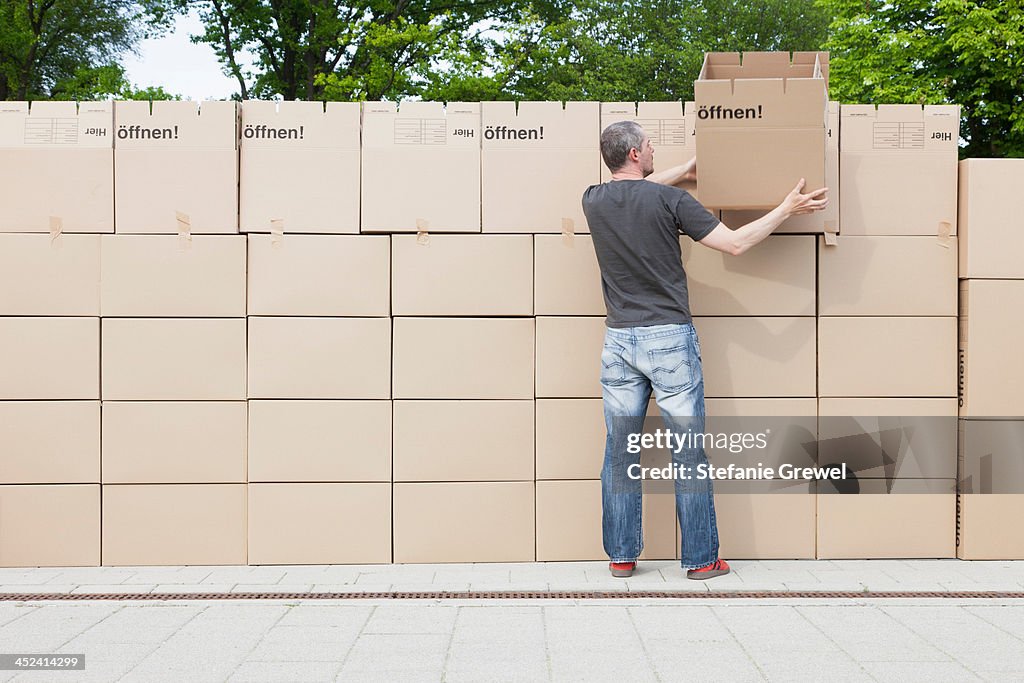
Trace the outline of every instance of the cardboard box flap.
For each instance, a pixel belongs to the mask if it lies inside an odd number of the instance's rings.
[[[175,150],[215,149],[224,150],[234,150],[237,146],[237,106],[235,102],[209,101],[200,102],[182,101],[117,101],[114,106],[117,135],[116,148],[146,150],[156,149]]]
[[[480,104],[455,102],[449,103],[412,101],[399,104],[392,102],[369,102],[364,104],[362,133],[363,147],[388,148],[399,147],[408,148],[416,146],[432,149],[442,146],[479,150]]]
[[[776,78],[789,79],[822,79],[827,86],[827,66],[823,69],[821,65],[823,61],[827,65],[828,53],[798,52],[791,56],[789,52],[746,52],[741,54],[736,52],[721,53],[707,52],[697,81]]]
[[[602,130],[607,124],[603,123],[606,118],[613,120],[608,123],[634,118],[637,114],[638,108],[637,102],[601,102]]]
[[[113,145],[113,122],[111,102],[95,102],[78,104],[74,102],[47,102],[0,102],[0,148],[25,149],[47,148],[52,149],[110,149]]]
[[[525,101],[517,103],[507,102],[483,102],[483,119],[484,125],[483,146],[490,148],[514,149],[563,148],[597,150],[600,131],[600,107],[598,102],[589,101],[577,102],[550,102]]]
[[[360,142],[360,104],[356,102],[284,102],[247,100],[241,104],[242,127],[241,132],[241,144],[244,149],[256,147],[281,150],[304,149],[340,149],[358,151]]]

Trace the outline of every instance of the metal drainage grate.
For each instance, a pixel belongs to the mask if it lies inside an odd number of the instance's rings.
[[[624,591],[471,591],[403,592],[399,591],[307,593],[302,592],[188,593],[10,593],[0,594],[0,602],[71,601],[199,601],[234,600],[373,600],[387,599],[410,600],[454,600],[563,599],[582,600],[633,599],[865,599],[1024,599],[1024,591],[793,591]]]

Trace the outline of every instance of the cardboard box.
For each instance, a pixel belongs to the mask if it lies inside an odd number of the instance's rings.
[[[678,101],[650,102],[601,103],[601,133],[612,123],[623,121],[634,121],[642,127],[654,146],[655,152],[654,167],[656,172],[684,164],[696,155],[696,141],[694,133],[694,125],[696,118],[694,102],[685,102]],[[676,186],[696,196],[697,182],[685,182]],[[611,180],[611,172],[602,161],[601,168],[601,183]]]
[[[958,380],[960,416],[973,418],[1006,416],[1011,417],[1024,416],[1024,395],[1018,389],[1024,382],[1024,360],[1021,356],[1016,342],[1024,332],[1021,318],[1015,313],[1024,302],[1024,281],[1006,280],[965,280],[960,283],[959,344]]]
[[[99,318],[87,317],[0,317],[0,399],[99,399],[100,349]]]
[[[239,221],[241,232],[359,233],[360,129],[361,108],[359,102],[246,101],[241,102]]]
[[[566,481],[539,481],[536,485],[536,513],[537,561],[607,560],[608,556],[604,551],[602,529],[602,490],[600,480],[570,480]],[[643,496],[642,512],[643,528],[643,550],[639,560],[659,560],[674,559],[676,555],[676,518],[675,499],[673,495],[649,493]]]
[[[533,314],[533,241],[530,235],[438,235],[423,239],[410,235],[398,235],[392,238],[392,303],[394,315],[485,315],[528,316]]]
[[[951,398],[824,398],[819,400],[819,461],[824,466],[844,463],[859,478],[920,479],[951,479],[956,477],[956,400]]]
[[[100,486],[96,484],[72,484],[68,485],[29,485],[0,486],[0,567],[98,566],[100,561]],[[26,587],[26,592],[39,589]]]
[[[115,103],[115,211],[116,233],[238,233],[238,191],[237,104],[230,101],[120,101]]]
[[[103,406],[102,483],[146,484],[153,483],[246,483],[246,439],[247,407],[245,402],[202,401],[130,402],[104,401]]]
[[[363,107],[362,132],[362,232],[480,232],[481,224],[480,210],[481,158],[480,139],[481,103],[405,101],[400,106],[394,102],[364,102]]]
[[[536,479],[541,480],[576,479],[593,479],[599,477],[602,469],[607,433],[601,398],[583,399],[536,399]]]
[[[1024,218],[1013,202],[1006,199],[1017,195],[1024,183],[1024,162],[1020,159],[968,159],[959,162],[958,226],[960,242],[959,247],[959,269],[961,278],[1024,278],[1024,266],[1018,257],[1024,236]]]
[[[816,395],[816,370],[815,319],[811,317],[704,317],[694,319],[701,349],[708,349],[708,356],[702,362],[706,398],[775,397],[812,397]]]
[[[898,480],[890,483],[883,479],[860,479],[858,494],[821,493],[817,496],[817,555],[819,559],[936,558],[951,558],[955,556],[956,522],[956,503],[955,480]]]
[[[825,187],[826,124],[828,108],[828,53],[814,52],[775,52],[719,53],[706,53],[700,74],[694,84],[697,115],[695,126],[699,164],[698,189],[702,204],[721,208],[755,209],[776,207],[803,177],[809,188]]]
[[[819,315],[918,316],[953,316],[957,308],[957,247],[955,237],[947,243],[923,236],[842,236],[835,247],[827,245],[823,239],[819,243]]]
[[[601,367],[601,351],[606,331],[605,317],[537,317],[536,321],[537,331],[536,392],[538,397],[551,398],[598,398],[602,396],[600,381]]]
[[[956,370],[954,348],[957,336],[956,317],[820,317],[818,327],[818,367],[819,395],[823,397],[950,397],[956,394]]]
[[[958,524],[957,557],[966,560],[1005,560],[1024,559],[1024,528],[1018,523],[1024,510],[1024,494],[960,494],[958,498]]]
[[[390,266],[390,238],[385,236],[311,235],[291,235],[275,240],[273,236],[249,235],[248,240],[248,311],[251,315],[319,316],[388,316],[390,312],[391,271]]]
[[[100,278],[100,237],[96,235],[62,235],[54,239],[47,235],[21,234],[0,234],[0,315],[13,315],[98,316],[100,312],[99,282]]]
[[[812,467],[818,464],[817,450],[818,424],[816,401],[812,398],[712,398],[705,401],[705,432],[716,435],[715,445],[705,449],[710,463],[716,466],[727,467],[731,464],[741,467],[771,467],[777,470],[782,463],[800,467]],[[753,436],[742,449],[723,443],[722,434],[731,443],[738,439],[745,439],[748,434]],[[764,448],[757,447],[758,435],[763,435]]]
[[[0,232],[72,233],[114,232],[114,197],[113,106],[111,102],[38,101],[33,103],[8,101],[0,103],[0,207]]]
[[[770,316],[774,315],[797,316],[815,315],[815,248],[813,236],[770,236],[744,254],[733,256],[695,243],[688,237],[680,238],[692,314],[700,316]]]
[[[260,401],[249,401],[248,481],[253,482],[391,482],[392,462],[392,406],[390,401]]]
[[[570,240],[554,235],[534,235],[534,310],[537,315],[606,315],[606,307],[603,295],[601,273],[591,237],[587,235],[579,235]]]
[[[719,556],[730,559],[814,559],[816,550],[816,498],[812,483],[805,483],[789,488],[784,492],[778,490],[772,491],[772,482],[751,484],[752,492],[715,492],[715,510],[720,545]]]
[[[244,236],[198,235],[188,240],[168,235],[109,235],[102,238],[101,303],[103,316],[120,317],[244,317],[246,313],[246,245]]]
[[[959,420],[957,473],[960,494],[1024,495],[1024,419],[978,420]]]
[[[840,213],[841,189],[839,151],[840,131],[840,106],[838,102],[833,101],[828,103],[825,151],[824,186],[828,188],[829,206],[825,209],[814,213],[792,216],[774,230],[772,234],[804,233],[819,234],[840,232]],[[722,220],[727,226],[736,229],[761,217],[767,212],[763,210],[728,210],[722,212]],[[805,185],[805,192],[816,188],[809,185]]]
[[[840,205],[840,219],[843,235],[956,235],[957,205],[957,169],[960,114],[960,105],[877,105],[842,105],[841,110],[840,167],[843,189]]]
[[[391,562],[391,485],[387,483],[294,483],[260,483],[249,485],[248,518],[248,564],[310,564],[387,563]]]
[[[102,495],[102,563],[106,566],[165,565],[246,565],[246,502],[247,484],[104,484]]]
[[[393,386],[394,399],[460,398],[465,399],[532,399],[534,395],[534,362],[535,320],[526,318],[394,318]]]
[[[244,400],[246,396],[246,319],[191,319],[149,318],[145,319],[105,318],[102,324],[102,391],[104,400]]]
[[[589,232],[580,200],[587,187],[600,182],[600,110],[596,102],[559,102],[483,102],[483,127],[481,164],[483,232],[550,233]]]
[[[534,481],[534,401],[529,401],[394,401],[394,482],[435,481]],[[496,433],[495,426],[501,424],[501,434]]]
[[[391,320],[387,318],[326,318],[296,317],[292,318],[250,317],[248,343],[248,389],[250,398],[359,399],[390,399],[391,369]]]
[[[98,401],[19,401],[0,403],[0,484],[95,483],[100,483],[100,407]]]
[[[489,562],[518,562],[535,561],[535,547],[534,482],[456,482],[452,483],[397,483],[393,485],[394,507],[394,563]]]

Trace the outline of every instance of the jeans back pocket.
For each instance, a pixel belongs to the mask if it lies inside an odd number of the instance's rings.
[[[648,355],[651,365],[651,383],[661,389],[667,391],[679,391],[690,387],[694,381],[691,355],[689,346],[685,341],[680,345],[677,340],[672,340],[676,345],[664,348],[648,349]]]

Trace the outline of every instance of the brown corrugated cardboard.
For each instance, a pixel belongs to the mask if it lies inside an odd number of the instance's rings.
[[[325,316],[388,316],[390,311],[390,240],[389,236],[309,235],[289,235],[276,239],[272,236],[250,235],[248,239],[248,311],[250,315]]]
[[[680,239],[692,314],[700,316],[810,316],[815,314],[815,276],[814,237],[793,235],[789,236],[770,236],[743,255],[733,256],[696,244],[688,236]]]
[[[820,493],[817,497],[817,556],[821,559],[930,558],[950,558],[955,556],[956,522],[956,503],[955,480],[898,480],[891,483],[891,492],[887,480],[859,480],[859,494]]]
[[[102,479],[104,484],[117,483],[139,484],[156,483],[246,483],[246,437],[247,407],[245,402],[202,401],[130,402],[104,401],[103,406]]]
[[[966,560],[1003,560],[1024,559],[1024,528],[1018,523],[1024,511],[1024,494],[960,494],[958,502],[958,526],[957,557]]]
[[[953,317],[820,317],[818,323],[818,369],[819,395],[823,397],[950,397],[956,395],[956,378],[955,349],[957,336],[957,320]]]
[[[0,469],[0,484],[83,483],[100,483],[100,407],[97,401],[25,401],[21,402],[0,402]]]
[[[829,102],[826,132],[824,184],[828,189],[829,205],[825,210],[791,217],[774,230],[774,234],[798,233],[808,233],[815,234],[840,232],[840,163],[839,159],[840,123],[840,106],[838,102]],[[761,210],[728,210],[722,212],[722,221],[731,228],[738,228],[763,216],[765,212]],[[805,190],[816,189],[805,185]]]
[[[534,308],[536,315],[606,315],[606,308],[602,292],[601,275],[591,236],[582,234],[570,240],[554,235],[534,235]]]
[[[541,480],[570,479],[593,479],[599,477],[602,467],[607,433],[601,399],[537,399],[536,404],[536,479]]]
[[[392,468],[392,406],[390,401],[254,401],[249,402],[248,478],[250,482],[367,482],[390,481]]]
[[[1015,197],[1024,185],[1024,159],[968,159],[959,162],[958,230],[960,239],[959,250],[960,278],[1024,278],[1024,265],[1019,257],[1024,236],[1024,216],[1013,201],[1007,201],[1007,197]]]
[[[77,566],[97,566],[100,561],[100,486],[96,484],[49,485],[0,486],[0,567]]]
[[[843,235],[835,246],[828,246],[822,238],[819,242],[819,315],[920,316],[953,316],[957,309],[957,246],[955,237],[946,242],[923,236],[847,236]]]
[[[723,208],[770,208],[778,205],[801,178],[806,179],[808,189],[824,187],[827,107],[828,53],[809,52],[747,52],[742,55],[733,53],[707,53],[699,76],[694,85],[697,116],[695,125],[699,165],[698,188],[702,204]]]
[[[394,481],[408,482],[425,481],[534,481],[534,401],[450,401],[395,401],[393,442],[394,452]],[[495,425],[501,425],[501,436],[495,433]]]
[[[111,102],[38,101],[31,102],[0,102],[0,207],[0,233],[5,232],[114,232],[114,197],[113,106]]]
[[[100,278],[100,237],[96,235],[62,235],[54,239],[47,235],[1,234],[0,239],[0,315],[17,315],[98,316],[100,312],[99,282]]]
[[[150,485],[104,484],[102,495],[102,562],[104,566],[246,564],[246,502],[247,484],[154,484]]]
[[[393,355],[394,399],[458,398],[469,399],[532,399],[534,395],[534,359],[535,323],[532,318],[394,318],[394,350]]]
[[[99,318],[87,317],[0,317],[0,399],[99,399],[100,351]]]
[[[816,547],[816,497],[811,491],[812,484],[802,484],[782,492],[768,492],[773,484],[766,482],[762,485],[754,485],[754,491],[749,493],[715,493],[715,512],[720,542],[719,556],[730,559],[814,559]]]
[[[1020,355],[1018,342],[1024,334],[1024,323],[1017,313],[1024,302],[1024,281],[1010,280],[965,280],[960,283],[959,350],[959,378],[960,416],[968,417],[1024,416],[1024,394],[1019,389],[1024,381],[1024,360]]]
[[[250,398],[361,399],[390,399],[391,369],[391,320],[387,318],[327,318],[295,317],[291,318],[249,317],[248,340],[248,389]]]
[[[654,166],[656,172],[684,164],[696,155],[696,145],[694,133],[695,111],[693,102],[678,101],[650,102],[601,103],[601,132],[613,123],[624,121],[634,121],[644,129],[655,149]],[[696,197],[697,182],[685,182],[677,185]],[[601,183],[611,179],[611,172],[602,161],[601,168]]]
[[[969,419],[959,421],[958,442],[958,467],[959,491],[964,494],[980,494],[1013,495],[1024,494],[1024,419],[997,419],[993,420]]]
[[[711,464],[726,467],[730,464],[745,467],[767,466],[777,470],[782,463],[800,467],[817,466],[817,406],[814,398],[712,398],[705,401],[705,432],[717,434],[754,434],[764,434],[765,448],[747,448],[739,452],[720,447],[708,448],[707,454]]]
[[[149,318],[143,319],[105,318],[102,324],[102,391],[104,400],[244,400],[246,396],[246,319],[193,319]]]
[[[394,507],[394,563],[423,562],[510,562],[533,561],[535,556],[534,482],[490,482],[482,483],[457,482],[453,483],[397,483],[393,485]]]
[[[481,167],[483,232],[549,233],[588,232],[580,198],[587,187],[600,182],[600,110],[596,102],[559,102],[483,102],[483,129]]]
[[[298,483],[294,484],[261,483],[248,486],[248,564],[312,564],[387,563],[391,561],[391,485],[386,483]]]
[[[598,398],[603,394],[600,383],[601,365],[601,351],[606,330],[605,319],[601,317],[537,317],[536,393],[538,397],[553,398]]]
[[[480,142],[481,104],[477,103],[405,101],[399,105],[394,102],[364,102],[363,107],[362,130],[362,205],[361,232],[480,232],[481,222],[480,206],[481,156]]]
[[[238,187],[237,104],[230,101],[128,101],[115,103],[115,220],[117,233],[160,233],[165,234],[238,233]]]
[[[602,505],[601,482],[597,480],[570,480],[566,481],[541,481],[536,483],[537,549],[537,561],[608,560],[603,548],[602,529]],[[674,559],[676,551],[675,524],[675,499],[673,495],[649,493],[643,497],[642,519],[643,523],[643,551],[638,559],[645,560],[657,560]]]
[[[843,235],[939,235],[956,233],[957,168],[960,113],[959,105],[868,105],[848,105],[841,106],[840,173],[844,187],[839,208]]]
[[[531,235],[439,235],[424,239],[411,235],[397,235],[392,238],[392,309],[395,316],[440,315],[497,315],[516,316],[533,314],[533,243]]]
[[[103,316],[120,317],[244,317],[246,313],[246,237],[238,235],[198,235],[188,240],[168,235],[107,235],[102,238],[101,305]]]
[[[740,398],[745,397],[812,397],[816,395],[816,374],[815,317],[704,317],[694,319],[701,350],[706,397]]]
[[[843,463],[860,478],[951,479],[956,476],[956,400],[952,398],[824,398],[819,400],[819,460],[822,466]]]
[[[240,105],[241,119],[239,189],[239,226],[243,232],[359,233],[360,144],[360,103],[354,102],[246,101]]]

